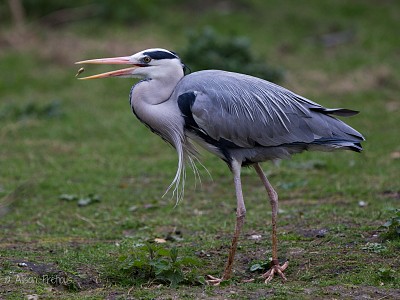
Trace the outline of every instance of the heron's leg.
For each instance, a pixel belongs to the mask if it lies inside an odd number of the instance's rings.
[[[278,245],[277,236],[277,226],[278,204],[278,195],[274,189],[265,175],[259,164],[255,164],[254,167],[256,171],[264,185],[267,191],[269,197],[272,210],[272,256],[271,269],[262,276],[267,279],[265,281],[267,284],[273,277],[275,273],[279,274],[283,281],[286,281],[286,278],[283,272],[288,266],[288,261],[281,266],[279,264],[277,250],[277,243]]]
[[[221,279],[208,275],[209,278],[208,283],[215,285],[218,285],[221,281],[229,279],[231,276],[232,270],[235,254],[237,247],[237,243],[244,223],[246,211],[243,196],[240,176],[241,168],[241,164],[234,160],[231,165],[231,169],[234,177],[234,182],[237,200],[236,221],[234,234],[232,242],[224,272],[224,273]]]

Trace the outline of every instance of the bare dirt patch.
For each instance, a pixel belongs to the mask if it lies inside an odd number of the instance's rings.
[[[101,281],[99,279],[99,274],[88,268],[82,267],[78,269],[79,276],[70,273],[59,269],[56,264],[50,264],[34,263],[29,261],[20,260],[10,262],[14,264],[23,269],[27,271],[21,274],[31,275],[35,275],[38,277],[37,280],[43,283],[54,287],[58,289],[65,290],[69,290],[76,291],[92,289],[102,287]]]
[[[326,296],[336,296],[337,299],[352,299],[356,300],[375,299],[400,299],[400,290],[396,289],[383,289],[370,286],[330,286],[323,288],[323,291]]]

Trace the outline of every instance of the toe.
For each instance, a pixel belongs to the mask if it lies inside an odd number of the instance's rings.
[[[277,268],[276,271],[282,279],[283,282],[287,281],[287,279],[283,272],[282,273],[282,269],[281,268]]]
[[[208,278],[206,281],[208,285],[216,286],[220,285],[220,284],[223,280],[219,278],[215,277],[211,275],[207,275],[207,279]]]
[[[265,273],[261,275],[262,278],[266,278],[271,276],[271,273],[273,273],[273,268],[270,269]]]
[[[266,278],[265,281],[266,284],[268,284],[273,278],[276,271],[276,269],[274,268],[272,268],[262,277]]]
[[[286,261],[280,268],[282,272],[286,270],[289,264],[289,261]]]

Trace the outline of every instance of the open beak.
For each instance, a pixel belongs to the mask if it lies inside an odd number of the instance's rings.
[[[136,69],[140,67],[140,65],[137,65],[131,62],[129,55],[124,57],[105,58],[86,60],[77,62],[74,64],[121,64],[132,65],[131,67],[118,70],[114,71],[107,72],[95,75],[79,78],[77,78],[83,80],[90,79],[94,79],[112,77],[123,77],[131,75],[131,72]],[[78,74],[80,73],[79,71]]]

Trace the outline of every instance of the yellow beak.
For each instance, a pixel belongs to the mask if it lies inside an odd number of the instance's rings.
[[[129,56],[128,56],[123,57],[106,58],[86,60],[77,62],[74,64],[123,64],[132,65],[132,67],[122,69],[114,71],[107,72],[95,75],[79,78],[77,78],[83,80],[90,79],[94,79],[112,77],[116,77],[127,76],[131,75],[131,72],[142,66],[132,63]]]

